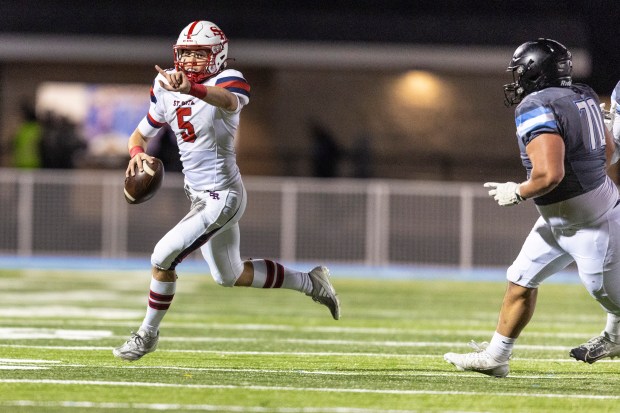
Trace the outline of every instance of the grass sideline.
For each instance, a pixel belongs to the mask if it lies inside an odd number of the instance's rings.
[[[549,284],[541,287],[537,312],[517,345],[508,379],[498,379],[457,371],[441,357],[447,351],[467,351],[468,340],[487,341],[493,332],[504,288],[504,282],[465,282],[438,280],[361,280],[341,274],[333,280],[342,302],[342,320],[332,320],[327,309],[312,302],[307,296],[288,290],[272,291],[219,287],[207,276],[181,276],[173,306],[163,323],[159,350],[132,364],[113,359],[111,349],[121,343],[139,326],[145,307],[149,276],[140,271],[91,271],[1,270],[0,281],[0,411],[9,413],[202,411],[233,412],[323,412],[346,413],[389,412],[615,412],[620,401],[620,362],[604,361],[589,365],[569,359],[567,350],[599,333],[606,321],[603,312],[579,284]]]

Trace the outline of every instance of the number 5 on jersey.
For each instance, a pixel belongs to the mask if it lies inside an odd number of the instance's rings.
[[[176,109],[176,111],[178,128],[180,129],[182,139],[186,142],[193,143],[196,139],[195,131],[194,127],[189,120],[185,120],[191,117],[192,111],[192,107],[180,107]]]

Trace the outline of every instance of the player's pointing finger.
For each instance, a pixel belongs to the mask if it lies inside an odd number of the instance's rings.
[[[166,77],[168,77],[167,73],[161,68],[157,65],[155,65],[155,69],[159,72],[158,73]]]

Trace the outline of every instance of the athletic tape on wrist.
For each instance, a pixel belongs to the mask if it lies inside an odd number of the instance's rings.
[[[192,81],[191,86],[189,92],[190,95],[196,97],[200,99],[204,99],[207,95],[207,90],[206,86],[203,85],[198,83],[193,83]]]
[[[144,149],[141,146],[137,145],[131,148],[129,152],[131,158],[132,158],[139,153],[144,153]]]

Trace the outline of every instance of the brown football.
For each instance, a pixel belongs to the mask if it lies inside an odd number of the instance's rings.
[[[143,164],[143,172],[138,172],[133,176],[129,176],[125,178],[124,191],[125,198],[129,204],[137,204],[145,202],[152,198],[161,186],[164,178],[164,167],[162,162],[157,158],[153,158],[155,162],[151,163],[144,161]]]

